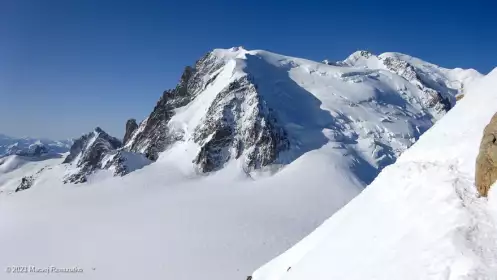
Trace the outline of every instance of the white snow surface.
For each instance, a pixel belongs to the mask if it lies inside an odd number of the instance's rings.
[[[374,181],[358,196],[336,213],[313,232],[290,249],[257,270],[253,275],[253,280],[305,280],[334,279],[353,280],[376,279],[388,280],[405,279],[409,280],[428,279],[446,280],[497,279],[497,186],[492,189],[488,199],[477,197],[474,185],[475,162],[484,128],[497,110],[497,68],[487,76],[471,85],[468,96],[459,103],[415,144],[402,155],[395,164],[386,167]]]
[[[361,192],[382,167],[391,163],[437,120],[425,106],[424,93],[404,78],[384,69],[366,69],[355,66],[335,66],[263,51],[248,51],[240,47],[226,50],[218,49],[212,53],[225,64],[214,74],[218,76],[189,105],[178,109],[169,124],[174,130],[182,130],[185,137],[160,155],[158,161],[123,177],[113,177],[95,174],[88,183],[75,185],[61,183],[67,167],[51,163],[51,168],[39,173],[33,188],[0,197],[0,268],[12,265],[32,265],[40,268],[51,266],[62,268],[78,266],[85,271],[80,274],[53,274],[62,279],[220,279],[244,279],[259,266],[280,254],[312,231],[327,218]],[[279,122],[288,132],[293,145],[292,149],[282,156],[289,159],[280,171],[271,176],[248,176],[240,167],[240,161],[231,161],[220,171],[208,176],[197,175],[192,160],[200,148],[192,140],[193,131],[203,124],[206,113],[216,96],[233,81],[249,74],[257,85],[259,95],[278,115]],[[375,210],[371,209],[356,214],[366,215],[381,211],[386,205]],[[2,279],[16,279],[16,274],[3,274]],[[279,265],[269,269],[279,274]],[[31,168],[21,175],[31,175]],[[39,276],[26,273],[26,278]],[[296,262],[291,253],[290,262]]]
[[[47,157],[30,157],[14,155],[10,155],[2,158],[0,158],[0,196],[3,194],[9,194],[13,193],[20,183],[21,178],[24,176],[29,176],[34,174],[44,167],[51,167],[62,163],[64,155],[57,156],[51,155]]]

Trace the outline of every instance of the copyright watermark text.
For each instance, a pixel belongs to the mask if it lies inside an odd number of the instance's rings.
[[[20,274],[59,274],[63,273],[74,274],[82,273],[85,271],[81,268],[76,266],[72,267],[65,267],[49,266],[41,267],[32,265],[24,266],[11,265],[5,268],[5,273]]]

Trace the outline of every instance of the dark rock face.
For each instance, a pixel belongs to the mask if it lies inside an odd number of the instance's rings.
[[[21,181],[20,185],[16,188],[15,192],[17,192],[25,190],[31,188],[35,180],[33,176],[24,176],[21,180]]]
[[[70,153],[66,158],[63,163],[71,163],[76,165],[77,171],[67,176],[64,180],[64,182],[81,183],[86,181],[86,176],[90,174],[97,169],[101,168],[101,162],[105,156],[122,146],[121,141],[116,138],[110,136],[101,129],[97,128],[92,132],[87,134],[76,140],[71,148]],[[77,158],[77,162],[73,162],[76,160]]]
[[[98,127],[92,132],[87,134],[76,140],[70,150],[70,153],[64,161],[63,163],[67,163],[72,162],[82,151],[86,152],[82,154],[82,156],[79,161],[89,162],[93,163],[98,160],[103,153],[107,151],[116,149],[121,147],[122,145],[120,140],[109,135],[104,131]]]
[[[133,134],[136,130],[138,127],[138,125],[135,119],[129,119],[126,123],[126,129],[123,141],[123,145],[127,145],[126,144],[131,138]]]
[[[194,141],[201,145],[201,149],[194,161],[202,172],[211,172],[219,169],[232,158],[237,159],[243,155],[245,159],[244,168],[248,171],[266,166],[274,162],[281,151],[285,150],[290,146],[284,130],[276,125],[276,119],[271,113],[257,92],[256,88],[248,77],[243,77],[233,82],[218,95],[212,104],[203,123],[196,128],[194,135]],[[251,108],[246,110],[241,108]]]
[[[27,176],[22,177],[21,181],[18,187],[16,188],[15,192],[26,190],[32,187],[34,184],[39,175],[45,170],[47,169],[51,169],[51,167],[49,167],[45,166],[39,170],[33,175]]]
[[[193,161],[199,168],[201,172],[210,172],[220,169],[229,159],[237,159],[243,156],[245,160],[244,165],[247,171],[267,166],[275,161],[279,153],[290,146],[284,130],[276,125],[276,119],[258,93],[255,85],[247,75],[233,82],[220,92],[210,106],[207,113],[202,122],[195,130],[193,140],[202,147]],[[189,104],[193,100],[207,87],[215,82],[218,75],[216,71],[224,67],[224,60],[216,58],[213,53],[209,53],[197,62],[194,67],[186,67],[178,84],[175,89],[165,91],[152,112],[148,118],[142,122],[132,138],[126,142],[125,150],[137,153],[143,153],[149,159],[153,161],[157,160],[159,154],[176,141],[184,140],[183,131],[177,131],[167,125],[174,114],[174,110]],[[251,108],[246,110],[241,108]]]
[[[223,64],[209,53],[197,62],[195,67],[186,66],[177,87],[164,92],[149,117],[142,122],[139,127],[139,132],[136,133],[131,140],[125,144],[128,151],[145,154],[147,158],[153,161],[157,159],[159,153],[165,150],[167,146],[183,138],[182,132],[170,131],[167,125],[169,121],[174,114],[174,109],[184,106],[193,100],[197,95],[201,91],[215,79],[215,77],[207,81],[203,79],[221,68]]]

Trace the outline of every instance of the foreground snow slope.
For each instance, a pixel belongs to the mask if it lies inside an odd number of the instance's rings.
[[[336,279],[350,280],[379,279],[385,280],[404,279],[497,279],[497,234],[496,221],[497,189],[493,189],[489,200],[477,198],[474,183],[474,168],[483,129],[497,110],[497,69],[468,89],[469,94],[451,111],[398,159],[396,163],[384,169],[371,185],[317,229],[292,248],[256,271],[253,275],[255,280]]]
[[[242,176],[234,165],[213,176],[193,178],[179,170],[174,164],[160,161],[126,176],[100,180],[94,179],[83,185],[62,184],[60,179],[65,171],[61,164],[40,174],[39,183],[30,189],[7,196],[0,196],[0,267],[4,268],[10,265],[24,265],[68,267],[77,266],[84,269],[84,273],[79,275],[61,275],[62,279],[154,279],[244,279],[255,268],[296,242],[320,224],[329,214],[334,212],[362,190],[362,184],[351,185],[351,178],[325,166],[333,164],[326,155],[312,153],[274,176],[256,181],[232,177]],[[2,279],[17,279],[18,275],[2,273]],[[27,278],[35,278],[41,275],[27,274]]]

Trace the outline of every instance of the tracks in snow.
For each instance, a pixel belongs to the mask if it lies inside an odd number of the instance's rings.
[[[472,260],[478,260],[479,262],[473,264],[471,270],[465,276],[461,277],[452,273],[448,273],[446,280],[464,279],[467,280],[484,280],[497,279],[497,229],[495,219],[489,209],[487,199],[478,197],[473,178],[464,173],[459,171],[455,165],[449,165],[449,169],[454,175],[452,182],[455,191],[468,215],[471,226],[459,228],[458,237],[455,241],[459,240],[461,244],[456,244],[456,246],[463,246],[463,254],[473,254]]]

